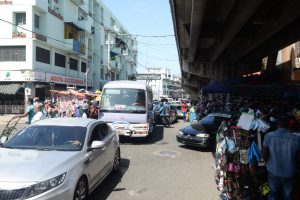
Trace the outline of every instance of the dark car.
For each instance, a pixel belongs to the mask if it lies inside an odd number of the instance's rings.
[[[195,124],[193,124],[182,129],[181,129],[176,137],[178,142],[179,142],[186,145],[207,148],[214,148],[216,139],[216,133],[223,120],[227,119],[228,121],[232,116],[232,114],[226,113],[211,113]]]

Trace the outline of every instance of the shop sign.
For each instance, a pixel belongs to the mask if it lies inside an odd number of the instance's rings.
[[[46,78],[46,77],[45,73],[41,72],[28,71],[24,70],[25,71],[0,71],[0,81],[8,81],[25,82],[38,81],[45,82]]]
[[[50,82],[62,84],[71,85],[80,85],[84,86],[85,85],[85,81],[82,79],[75,78],[58,75],[52,74],[46,74],[46,82]]]

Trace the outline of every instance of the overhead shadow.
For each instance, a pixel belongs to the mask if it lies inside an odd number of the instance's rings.
[[[152,144],[160,141],[163,140],[164,136],[164,127],[160,125],[157,125],[154,129],[153,133],[149,136],[144,138],[126,137],[120,136],[120,142],[125,145],[127,144],[134,145],[139,145]]]
[[[126,159],[121,159],[121,162],[120,169],[117,173],[113,174],[111,174],[95,189],[89,197],[88,199],[91,200],[106,200],[112,192],[117,192],[122,191],[128,189],[126,188],[118,188],[117,186],[122,180],[122,178],[127,171],[130,165],[130,160]]]

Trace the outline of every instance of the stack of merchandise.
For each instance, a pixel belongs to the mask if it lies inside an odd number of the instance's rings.
[[[230,110],[231,112],[231,97],[230,93],[227,93],[226,97],[225,106],[225,111],[229,112]]]
[[[229,127],[224,121],[220,127],[217,135],[216,158],[216,182],[221,195],[221,199],[267,199],[268,190],[267,179],[267,172],[264,164],[261,160],[261,150],[257,144],[259,142],[257,138],[258,132],[265,132],[268,128],[265,123],[260,120],[255,120],[252,118],[248,117],[250,123],[246,121],[243,121],[243,126],[233,126]],[[248,126],[245,131],[244,125]],[[247,119],[246,117],[241,120]]]

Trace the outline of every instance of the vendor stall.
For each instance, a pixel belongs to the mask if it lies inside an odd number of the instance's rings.
[[[85,100],[86,100],[90,101],[96,99],[94,98],[98,98],[99,94],[96,94],[84,92],[74,91],[76,90],[63,91],[51,90],[51,96],[52,102],[55,102],[55,104],[58,108],[58,115],[61,116],[72,116],[72,114],[77,106],[79,105],[83,105],[84,101]]]

